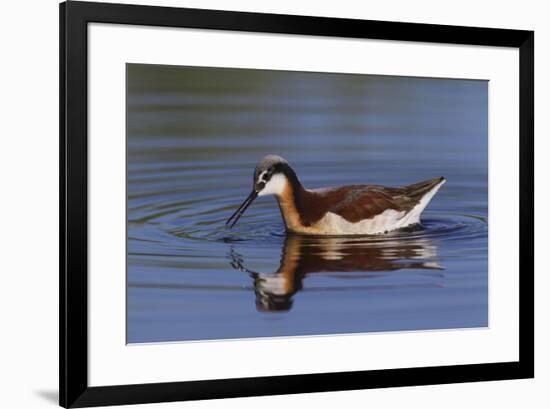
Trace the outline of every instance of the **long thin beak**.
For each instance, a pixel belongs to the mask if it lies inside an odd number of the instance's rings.
[[[231,228],[235,225],[238,220],[249,206],[256,198],[258,194],[254,189],[245,200],[226,222],[226,226],[230,226],[228,227]]]

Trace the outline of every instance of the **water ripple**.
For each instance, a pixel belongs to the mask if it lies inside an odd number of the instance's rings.
[[[138,206],[131,209],[134,217],[130,218],[130,226],[155,223],[157,229],[168,242],[175,239],[192,240],[226,243],[238,242],[244,244],[249,243],[254,245],[279,242],[286,236],[284,224],[277,208],[267,201],[255,203],[251,209],[232,230],[225,226],[226,218],[231,214],[240,199],[235,195],[222,194],[199,197],[187,201],[177,195],[155,203]],[[423,216],[421,224],[408,228],[382,235],[359,236],[363,242],[380,245],[398,240],[436,239],[440,241],[465,241],[477,238],[482,238],[487,235],[487,220],[484,216],[447,211],[432,211],[428,209]],[[137,240],[152,239],[147,232],[147,237],[139,238],[139,228],[130,238]]]

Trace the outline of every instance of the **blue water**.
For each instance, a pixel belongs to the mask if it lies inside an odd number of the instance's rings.
[[[488,326],[487,205],[487,147],[488,89],[485,81],[161,66],[128,64],[127,68],[128,232],[127,342],[152,342],[477,327]],[[287,236],[274,197],[258,198],[232,230],[225,229],[225,221],[250,192],[255,163],[270,152],[287,158],[307,188],[363,183],[397,186],[445,175],[447,181],[424,212],[421,226],[383,236],[361,237],[315,237]]]

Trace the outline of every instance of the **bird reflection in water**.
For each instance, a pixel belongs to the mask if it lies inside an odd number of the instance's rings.
[[[380,285],[367,287],[371,289],[390,289],[421,286],[440,287],[444,268],[438,262],[436,243],[427,238],[387,239],[374,239],[366,237],[320,237],[297,235],[290,235],[285,238],[279,269],[271,274],[248,269],[242,256],[232,249],[230,255],[232,267],[249,274],[253,280],[256,299],[256,306],[259,311],[287,311],[292,308],[294,295],[303,288],[303,281],[309,275],[317,273],[340,273],[336,276],[343,279],[358,278],[379,278],[398,270],[407,269],[427,270],[426,273],[435,278],[437,282],[429,284]]]

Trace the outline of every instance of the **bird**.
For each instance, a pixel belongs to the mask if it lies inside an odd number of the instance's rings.
[[[258,197],[273,195],[276,197],[287,232],[300,234],[323,235],[378,235],[420,224],[420,216],[430,201],[446,180],[443,176],[400,187],[388,187],[380,185],[361,184],[315,189],[306,189],[301,183],[288,161],[280,156],[271,154],[264,157],[254,169],[252,191],[226,222],[227,227],[232,228],[250,205]]]

